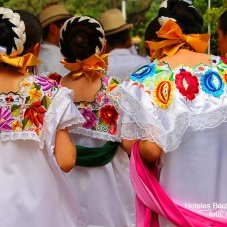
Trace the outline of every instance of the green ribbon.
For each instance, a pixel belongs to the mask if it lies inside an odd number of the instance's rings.
[[[76,145],[77,153],[77,159],[76,164],[77,166],[90,167],[96,167],[103,166],[111,161],[115,154],[116,153],[119,142],[113,142],[109,141],[101,147],[99,147],[91,148],[78,145]]]

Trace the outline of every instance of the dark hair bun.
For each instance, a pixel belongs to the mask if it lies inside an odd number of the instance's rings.
[[[91,17],[85,16],[79,17],[73,17],[65,22],[61,30],[60,35],[60,45],[61,51],[63,55],[67,61],[72,62],[78,59],[83,60],[95,54],[99,54],[102,50],[104,46],[104,31],[101,25],[98,21]]]
[[[170,18],[175,19],[177,24],[181,27],[183,33],[186,34],[194,34],[201,33],[201,31],[203,23],[203,19],[202,17],[195,8],[191,5],[189,0],[166,0],[161,4],[158,15],[160,24],[163,25],[163,22]]]

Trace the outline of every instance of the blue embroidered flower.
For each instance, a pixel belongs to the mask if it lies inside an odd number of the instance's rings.
[[[134,73],[129,76],[130,79],[134,81],[137,81],[141,83],[147,78],[150,76],[153,76],[155,73],[155,64],[150,64],[152,65],[145,65],[140,68],[134,72]]]
[[[210,70],[208,70],[202,77],[201,75],[200,81],[202,88],[203,91],[209,94],[211,94],[216,97],[218,97],[223,94],[224,90],[224,84],[220,76],[217,72]]]

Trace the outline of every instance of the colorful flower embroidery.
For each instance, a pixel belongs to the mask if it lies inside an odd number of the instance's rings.
[[[80,110],[80,111],[83,116],[84,117],[86,121],[82,126],[85,128],[90,129],[94,127],[98,120],[97,116],[92,112],[92,110],[85,108],[83,109]]]
[[[29,91],[30,99],[35,100],[35,101],[39,100],[42,94],[41,91],[36,88],[34,88]]]
[[[54,88],[58,86],[57,82],[55,80],[51,80],[45,77],[36,77],[37,83],[38,84],[42,86],[43,91],[46,91],[52,89],[50,88]]]
[[[57,83],[46,78],[42,78],[37,76],[29,76],[24,79],[20,84],[20,92],[16,93],[2,94],[0,96],[1,103],[5,106],[0,106],[0,132],[14,131],[15,132],[25,131],[27,130],[32,131],[38,134],[41,132],[43,125],[44,117],[47,110],[52,101],[52,99],[58,90],[58,87],[55,86]]]
[[[193,100],[195,97],[195,93],[196,95],[199,91],[199,83],[197,77],[192,75],[191,73],[183,69],[175,76],[175,82],[176,86],[180,93],[184,96],[189,100]]]
[[[218,97],[223,94],[224,90],[224,84],[219,74],[216,72],[212,70],[208,70],[202,77],[201,75],[200,81],[202,88],[203,91],[209,94],[211,94],[216,97]]]
[[[222,75],[223,82],[224,81],[227,85],[227,70],[225,70]]]
[[[102,79],[102,85],[93,102],[81,102],[77,103],[77,105],[81,113],[87,121],[82,126],[84,129],[91,130],[96,134],[100,132],[102,135],[107,134],[112,135],[116,135],[117,133],[117,125],[118,115],[119,115],[116,109],[113,105],[110,104],[110,101],[108,97],[107,98],[107,93],[117,86],[119,82],[117,80],[107,76],[103,78]]]
[[[33,102],[27,110],[25,111],[24,116],[24,121],[22,122],[26,122],[26,125],[29,120],[32,124],[34,123],[36,127],[39,127],[39,124],[43,125],[43,122],[44,114],[46,111],[46,110],[42,105],[41,101],[35,101],[37,102]],[[24,124],[23,125],[24,127]]]
[[[172,102],[172,98],[174,87],[174,83],[168,80],[160,80],[156,85],[153,93],[154,99],[159,106],[160,108],[167,109],[170,105]]]
[[[10,131],[12,130],[11,123],[12,123],[14,119],[12,117],[10,110],[6,108],[5,109],[2,107],[0,107],[0,130],[3,131]]]
[[[129,76],[131,80],[140,82],[141,83],[147,78],[154,75],[155,73],[155,64],[150,64],[152,65],[147,65],[143,66],[136,71],[132,74]]]
[[[108,125],[115,125],[118,119],[118,112],[116,110],[114,106],[110,105],[107,105],[103,106],[100,110],[100,116],[103,122],[107,124]]]

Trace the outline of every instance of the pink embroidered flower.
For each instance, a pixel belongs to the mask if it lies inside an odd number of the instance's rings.
[[[197,77],[192,75],[191,73],[184,70],[183,70],[175,76],[175,82],[176,86],[181,94],[187,98],[189,100],[193,100],[195,97],[195,93],[196,95],[199,91],[199,83]]]
[[[101,103],[99,102],[101,102],[104,95],[104,93],[103,92],[99,92],[96,98],[97,102]]]
[[[13,121],[13,119],[11,113],[9,109],[3,109],[3,107],[0,107],[0,131],[8,131],[12,130],[11,126],[10,125]]]
[[[80,111],[83,116],[84,117],[86,121],[82,126],[85,128],[90,129],[94,126],[95,126],[98,120],[95,114],[96,113],[94,113],[89,109],[83,108],[85,109],[81,109]]]
[[[42,86],[43,91],[47,91],[52,88],[55,87],[59,86],[58,85],[56,81],[45,77],[38,76],[36,77],[35,77],[38,82],[37,83]]]

